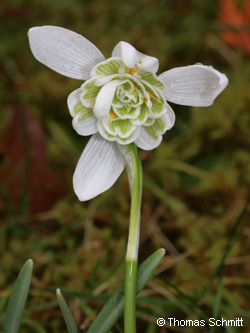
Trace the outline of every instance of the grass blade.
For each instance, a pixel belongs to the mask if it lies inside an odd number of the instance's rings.
[[[102,309],[95,319],[87,333],[104,333],[108,332],[118,319],[122,313],[124,308],[124,282],[110,298],[106,304]],[[158,266],[165,253],[165,249],[161,249],[156,251],[141,264],[138,269],[137,275],[136,294],[141,291],[155,270]]]
[[[6,316],[5,319],[3,333],[18,333],[20,325],[22,315],[26,301],[30,285],[31,278],[33,266],[33,262],[30,258],[24,265],[19,274],[17,278],[14,286],[8,303]]]
[[[217,293],[215,299],[213,313],[213,317],[216,318],[218,317],[220,309],[222,296],[224,283],[223,278],[223,272],[222,272],[219,277],[218,284]]]
[[[224,284],[223,277],[223,271],[221,271],[219,275],[219,277],[217,291],[214,303],[213,312],[213,318],[217,319],[219,315],[221,305],[223,289]],[[216,327],[212,327],[211,332],[211,333],[216,332]]]
[[[60,289],[56,289],[58,290],[56,292],[58,301],[67,327],[69,333],[77,333],[78,331],[78,330],[72,315],[67,305],[67,304],[62,295]]]

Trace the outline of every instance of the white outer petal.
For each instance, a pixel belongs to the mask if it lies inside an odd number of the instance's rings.
[[[94,134],[98,132],[97,122],[97,118],[93,115],[92,117],[88,118],[85,120],[80,120],[79,122],[79,119],[81,115],[77,115],[73,118],[72,125],[76,132],[80,135],[86,136]]]
[[[228,83],[226,75],[221,73],[210,66],[206,66],[199,64],[195,65],[182,67],[172,69],[161,74],[159,77],[164,83],[166,87],[165,97],[169,101],[180,105],[199,106],[207,106],[211,105],[216,97],[224,90]]]
[[[123,156],[116,142],[111,142],[104,139],[98,134],[96,134],[91,137],[82,154],[78,162],[73,178],[73,184],[75,192],[80,201],[84,201],[89,200],[109,189],[115,182],[123,171],[125,164]]]
[[[124,63],[127,67],[132,68],[136,65],[140,68],[151,72],[156,73],[158,69],[159,65],[159,62],[157,58],[146,55],[136,50],[133,46],[126,42],[122,41],[117,44],[113,50],[112,55],[112,57],[121,57]]]
[[[99,92],[96,98],[95,105],[93,111],[95,115],[98,119],[102,119],[106,117],[108,115],[114,96],[117,87],[120,82],[120,80],[113,80],[104,85]]]
[[[139,68],[144,70],[149,71],[155,74],[158,70],[159,66],[159,61],[157,58],[150,56],[144,54],[140,52],[136,52],[138,53],[138,57],[141,62],[137,64]]]
[[[71,116],[73,117],[75,116],[74,109],[75,105],[79,102],[80,102],[80,96],[82,92],[82,90],[83,89],[79,88],[75,90],[68,96],[67,103]]]
[[[144,150],[151,150],[159,146],[162,140],[162,136],[161,135],[156,139],[155,139],[149,135],[149,134],[143,126],[142,125],[139,137],[135,140],[135,144],[140,148]]]
[[[121,42],[118,43],[113,50],[112,55],[112,57],[121,57],[124,63],[127,67],[132,68],[134,67],[137,61],[137,51],[133,46],[126,42],[121,41]]]
[[[53,70],[65,76],[76,79],[85,80],[89,79],[92,68],[97,64],[105,59],[102,53],[89,41],[81,35],[69,30],[60,27],[52,26],[43,26],[41,27],[36,27],[29,29],[28,36],[31,50],[35,58],[42,63]]]
[[[175,114],[173,110],[168,103],[166,103],[167,105],[167,112],[162,116],[161,116],[166,124],[166,125],[164,133],[168,130],[169,130],[174,126],[175,120]]]

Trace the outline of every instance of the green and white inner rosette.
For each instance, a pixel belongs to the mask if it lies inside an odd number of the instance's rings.
[[[90,125],[96,128],[105,140],[116,141],[120,144],[125,145],[134,142],[140,147],[144,149],[144,145],[140,141],[140,135],[146,135],[151,137],[157,147],[162,139],[162,135],[173,126],[175,118],[174,113],[164,98],[165,85],[156,75],[148,71],[138,68],[136,64],[133,68],[126,67],[121,58],[115,57],[102,62],[94,67],[91,73],[92,78],[84,83],[81,88],[74,91],[70,95],[68,99],[68,104],[73,118],[73,125],[77,132],[82,135],[81,128],[86,134],[85,125],[87,118]]]

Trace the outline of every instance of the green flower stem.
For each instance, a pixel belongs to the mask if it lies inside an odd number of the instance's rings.
[[[125,293],[124,314],[124,332],[127,333],[132,332],[130,333],[135,333],[136,331],[136,316],[135,312],[136,310],[136,289],[137,271],[138,261],[133,260],[129,261],[126,258],[125,275]]]
[[[136,317],[135,313],[136,305],[135,299],[136,295],[136,282],[137,276],[138,254],[140,227],[140,217],[141,201],[142,191],[143,173],[140,159],[138,155],[137,146],[133,143],[123,148],[123,153],[125,158],[127,171],[129,179],[131,195],[130,224],[126,258],[125,275],[125,297],[124,320],[124,329],[125,333],[136,333]]]

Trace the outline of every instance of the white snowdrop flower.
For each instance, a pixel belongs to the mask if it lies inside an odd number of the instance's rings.
[[[85,81],[80,88],[72,92],[68,98],[68,107],[73,119],[73,126],[77,133],[84,136],[93,135],[82,153],[74,174],[73,181],[74,189],[80,201],[89,200],[111,187],[120,175],[125,165],[124,158],[119,145],[127,145],[133,142],[141,149],[148,150],[156,148],[162,140],[162,135],[174,125],[175,115],[167,101],[182,105],[197,106],[209,106],[228,84],[227,77],[211,67],[199,64],[172,69],[156,76],[159,64],[158,59],[139,52],[131,45],[125,42],[119,42],[114,48],[111,58],[105,59],[103,55],[92,43],[82,36],[76,33],[60,27],[50,26],[30,28],[28,33],[31,50],[37,60],[57,72],[68,77]]]

